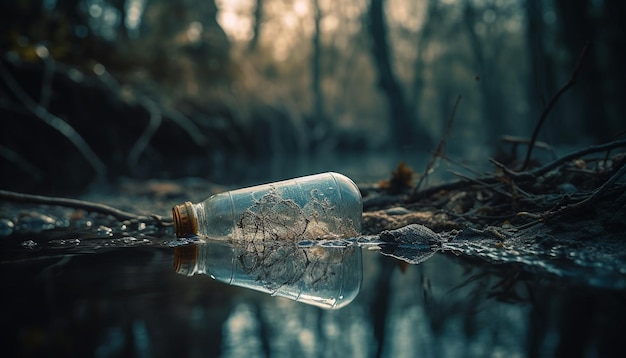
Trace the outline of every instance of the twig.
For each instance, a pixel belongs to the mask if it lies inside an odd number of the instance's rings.
[[[618,138],[623,135],[626,134],[626,130],[621,130],[616,134],[612,136],[612,139],[614,139]],[[606,162],[607,162],[610,155],[611,150],[608,150],[607,153],[606,153],[603,161],[605,166],[606,166]]]
[[[163,114],[167,115],[170,119],[185,131],[197,145],[204,146],[207,142],[207,138],[193,121],[174,109],[161,108],[157,103],[146,95],[133,93],[141,105],[149,114],[149,122],[144,131],[137,140],[131,149],[127,163],[131,171],[136,167],[141,155],[160,126],[163,120]],[[110,72],[103,68],[101,73],[97,74],[100,81],[113,92],[120,93],[122,90],[120,85]]]
[[[413,203],[417,201],[422,198],[428,197],[432,195],[441,191],[448,191],[460,189],[474,184],[473,182],[466,180],[459,180],[427,188],[423,190],[418,192],[411,196],[409,198],[406,202],[409,203]]]
[[[486,182],[479,178],[471,178],[462,174],[457,172],[451,171],[451,173],[457,176],[466,180],[480,185],[486,189],[500,194],[511,199],[514,198],[512,194],[497,188],[498,181],[494,181]],[[489,179],[491,178],[486,178]]]
[[[505,176],[518,181],[523,181],[534,180],[539,177],[558,167],[565,162],[590,154],[604,151],[620,147],[626,147],[626,139],[623,139],[595,146],[591,146],[581,150],[574,152],[568,154],[543,166],[530,171],[522,172],[514,172],[495,160],[490,161],[503,169]],[[476,183],[467,177],[463,180],[445,183],[441,185],[430,187],[416,193],[407,199],[407,203],[411,203],[434,194],[440,191],[458,190]],[[477,179],[481,185],[498,183],[502,181],[495,175],[488,175]]]
[[[508,135],[503,135],[505,136],[501,136],[501,142],[508,143],[512,145],[514,149],[514,153],[516,152],[515,148],[520,144],[527,145],[531,142],[528,138],[512,136]],[[557,158],[556,152],[554,150],[549,144],[537,140],[534,144],[535,147],[543,149],[547,151],[552,155],[553,159]],[[516,159],[517,157],[515,154],[514,158]]]
[[[531,154],[539,132],[548,115],[556,103],[565,92],[575,84],[583,63],[590,50],[591,44],[587,42],[579,58],[574,71],[568,82],[553,96],[544,109],[534,130],[526,155],[524,162],[520,170],[522,171],[526,169],[530,161]]]
[[[161,216],[154,214],[147,216],[139,215],[123,211],[107,205],[74,199],[44,196],[12,192],[10,191],[0,190],[0,199],[8,201],[26,203],[59,206],[85,210],[91,212],[95,212],[112,216],[121,221],[126,220],[140,220],[145,221],[154,220],[157,225],[162,226],[170,226],[171,220],[162,218]]]
[[[23,105],[33,114],[45,123],[65,136],[79,151],[88,162],[94,169],[99,177],[104,177],[106,172],[106,167],[105,165],[77,131],[69,124],[51,113],[32,99],[11,75],[0,60],[0,77],[2,77],[8,87]]]
[[[517,173],[510,170],[504,170],[505,174],[510,177],[517,180],[531,180],[544,174],[556,168],[565,162],[593,153],[609,150],[620,147],[626,147],[626,139],[623,139],[595,146],[591,146],[586,148],[566,155],[543,166],[530,171]],[[492,162],[499,166],[503,166],[503,165],[493,161]]]
[[[435,167],[438,159],[444,155],[445,149],[446,141],[449,135],[455,115],[462,97],[459,95],[456,100],[452,111],[447,121],[445,129],[443,134],[441,138],[433,155],[428,163],[423,175],[421,177],[417,184],[414,188],[411,197],[415,196],[426,177],[431,174]]]
[[[482,173],[477,170],[473,168],[469,165],[461,162],[450,157],[446,155],[442,155],[442,159],[443,159],[448,163],[450,163],[470,172],[475,175],[484,175],[487,173],[482,172]]]
[[[140,100],[143,104],[149,115],[149,123],[143,132],[136,141],[130,151],[128,158],[128,163],[130,171],[136,171],[139,160],[142,153],[146,148],[150,142],[150,141],[160,126],[162,121],[162,115],[158,106],[150,99],[146,96],[142,96]]]
[[[137,99],[143,109],[145,109],[149,116],[149,121],[146,127],[137,140],[136,140],[129,153],[127,161],[127,165],[132,172],[136,171],[138,162],[142,154],[150,143],[150,141],[162,123],[163,118],[161,110],[157,104],[146,95],[138,94]],[[97,75],[101,82],[102,83],[113,92],[120,93],[122,90],[120,85],[112,75],[103,67]]]
[[[552,218],[559,215],[586,207],[592,204],[597,202],[616,181],[623,176],[626,175],[626,159],[621,161],[621,162],[619,167],[609,179],[603,184],[593,192],[593,194],[583,200],[573,204],[564,207],[556,211],[546,213],[545,218],[546,219]],[[622,192],[626,190],[626,187],[621,189]]]

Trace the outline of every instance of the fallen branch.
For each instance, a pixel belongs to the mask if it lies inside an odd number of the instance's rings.
[[[610,178],[603,184],[599,187],[589,196],[583,200],[563,207],[555,211],[546,213],[543,219],[549,219],[577,210],[588,207],[593,204],[597,203],[600,198],[605,195],[608,190],[614,185],[617,180],[626,175],[626,158],[623,158],[620,163],[613,172]],[[626,191],[626,186],[619,189],[620,194],[616,195],[617,198],[624,192]]]
[[[85,210],[89,212],[94,212],[109,215],[121,221],[126,220],[153,221],[159,226],[167,226],[171,225],[171,220],[162,218],[161,216],[154,214],[147,216],[139,215],[123,211],[107,205],[74,199],[44,196],[12,192],[10,191],[0,190],[0,199],[13,202],[58,206]]]
[[[606,151],[620,147],[626,147],[626,139],[622,139],[599,145],[588,147],[568,154],[543,166],[530,171],[520,172],[515,172],[507,168],[502,164],[492,159],[489,160],[504,171],[506,176],[516,180],[532,180],[545,174],[558,167],[565,162],[585,156],[589,154]]]

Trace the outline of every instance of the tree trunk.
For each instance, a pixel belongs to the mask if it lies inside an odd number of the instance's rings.
[[[593,47],[591,53],[585,59],[584,66],[578,78],[577,90],[571,92],[573,106],[566,123],[569,128],[581,128],[591,139],[600,140],[608,140],[611,135],[611,130],[608,124],[605,106],[604,80],[600,70],[600,65],[598,61],[598,54]],[[555,5],[561,25],[560,29],[565,48],[569,55],[569,64],[573,70],[586,43],[601,41],[598,35],[598,29],[589,13],[589,9],[592,5],[589,0],[556,0]]]
[[[504,100],[501,95],[502,92],[499,87],[498,79],[494,70],[494,62],[493,58],[489,58],[485,55],[486,51],[483,45],[483,41],[475,31],[475,24],[480,21],[480,14],[476,13],[474,6],[469,0],[466,0],[464,4],[464,22],[467,28],[467,33],[471,49],[474,56],[474,64],[482,99],[482,112],[483,122],[488,133],[487,137],[490,145],[494,145],[498,143],[498,138],[503,135],[508,127],[506,120],[507,116],[503,115],[502,104]]]
[[[389,47],[387,40],[387,30],[385,21],[384,6],[383,0],[371,0],[369,10],[369,28],[372,41],[372,53],[378,73],[378,77],[379,85],[387,99],[391,124],[391,129],[392,141],[396,147],[401,148],[407,146],[426,145],[425,149],[430,149],[431,139],[424,131],[417,132],[408,108],[404,93],[393,71],[391,61]]]
[[[409,93],[413,103],[409,104],[411,111],[417,115],[419,112],[419,107],[425,83],[424,78],[424,67],[425,63],[424,58],[424,53],[426,50],[431,39],[435,23],[432,18],[436,17],[437,7],[437,1],[431,0],[427,0],[427,5],[428,9],[425,17],[424,22],[419,34],[416,39],[415,46],[417,50],[417,54],[413,66],[415,72],[412,85],[412,93]]]
[[[253,16],[254,20],[253,29],[252,39],[250,41],[248,45],[248,51],[252,51],[256,50],[260,36],[261,28],[262,17],[263,7],[263,0],[257,0],[256,5]]]
[[[327,136],[330,129],[330,124],[326,117],[324,108],[325,104],[323,92],[321,86],[322,77],[321,56],[321,33],[320,24],[322,16],[318,0],[313,0],[314,24],[315,31],[312,38],[312,44],[313,50],[311,62],[312,72],[311,74],[312,78],[313,105],[311,126],[312,132],[312,139],[314,144],[319,142]]]

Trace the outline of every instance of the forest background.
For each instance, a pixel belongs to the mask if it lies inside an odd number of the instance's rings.
[[[11,190],[61,193],[83,189],[93,183],[129,177],[138,179],[200,177],[220,183],[246,182],[338,168],[350,173],[349,162],[360,180],[380,179],[401,160],[414,164],[428,160],[445,131],[457,98],[462,98],[446,143],[446,155],[472,162],[492,157],[508,165],[516,159],[500,138],[505,134],[529,139],[548,100],[570,79],[585,46],[590,46],[575,85],[557,102],[538,137],[558,150],[606,142],[623,134],[626,99],[626,34],[620,21],[626,16],[626,4],[618,0],[385,0],[260,0],[212,1],[115,0],[21,1],[3,2],[0,6],[0,158],[0,187]],[[362,159],[391,152],[380,162]]]

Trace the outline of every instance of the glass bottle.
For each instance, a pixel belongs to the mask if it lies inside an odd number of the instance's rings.
[[[346,306],[356,297],[360,289],[362,278],[362,253],[357,245],[348,245],[329,247],[322,245],[303,246],[292,242],[278,241],[244,242],[246,241],[231,242],[220,240],[204,240],[193,244],[175,248],[174,270],[181,275],[207,274],[214,279],[228,284],[264,292],[269,294],[328,309],[336,309]]]
[[[362,201],[359,189],[349,178],[337,173],[324,173],[220,193],[198,203],[184,202],[173,207],[174,226],[177,237],[198,236],[201,240],[193,244],[175,248],[175,270],[183,275],[206,274],[219,281],[256,290],[329,309],[340,308],[352,301],[359,291],[362,277],[361,251],[357,246],[344,244],[336,247],[330,247],[320,244],[320,240],[333,240],[354,237],[360,233],[362,213]]]
[[[361,230],[362,202],[360,191],[353,181],[341,174],[329,172],[230,191],[214,195],[200,203],[187,202],[174,206],[173,211],[174,226],[177,237],[198,236],[202,238],[214,240],[241,241],[276,240],[294,242],[325,239],[339,239],[357,236]]]

